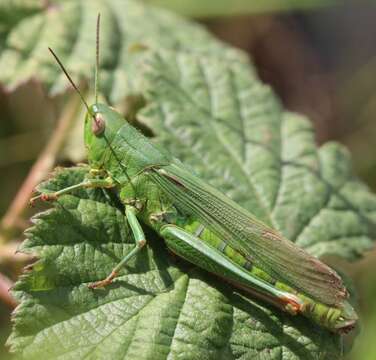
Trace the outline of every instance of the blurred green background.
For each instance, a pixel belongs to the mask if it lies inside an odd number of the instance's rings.
[[[271,0],[266,1],[228,0],[213,1],[181,0],[147,0],[156,4],[195,18],[221,39],[248,52],[253,59],[264,82],[271,84],[288,109],[308,115],[314,124],[318,144],[334,139],[348,146],[352,154],[355,173],[367,183],[371,189],[376,190],[376,23],[376,5],[366,1],[283,1]],[[0,89],[0,107],[2,115],[0,122],[0,217],[5,214],[35,160],[44,148],[53,129],[56,111],[41,89],[32,82],[19,87],[13,94]],[[362,324],[362,329],[348,358],[356,360],[376,359],[376,284],[374,272],[376,268],[376,251],[372,251],[362,261],[347,266],[349,273],[354,279],[358,291]],[[14,243],[22,239],[20,232],[5,235],[14,238],[12,245],[0,245],[0,272],[6,276],[0,283],[17,280],[23,259],[14,259]],[[0,301],[0,347],[10,332],[10,306]],[[21,219],[16,228],[23,229],[27,224]],[[34,95],[32,99],[29,95],[31,90]]]

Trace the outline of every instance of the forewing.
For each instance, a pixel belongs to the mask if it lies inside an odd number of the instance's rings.
[[[338,305],[347,294],[341,279],[335,271],[288,240],[276,231],[257,219],[230,199],[194,175],[177,162],[159,169],[153,169],[150,174],[153,180],[160,185],[162,189],[174,199],[175,205],[183,211],[194,216],[224,241],[254,264],[268,273],[275,279],[284,282],[302,293],[328,305]]]

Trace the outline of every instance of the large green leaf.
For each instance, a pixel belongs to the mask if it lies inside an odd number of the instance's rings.
[[[0,63],[7,71],[0,75],[10,88],[36,73],[52,92],[63,88],[65,83],[51,59],[40,53],[48,45],[55,48],[72,74],[92,78],[95,16],[100,9],[102,16],[102,66],[104,93],[112,103],[129,95],[142,94],[148,106],[137,115],[156,135],[154,140],[165,146],[209,182],[315,255],[340,255],[352,260],[370,247],[375,236],[376,198],[352,175],[347,152],[337,144],[327,144],[318,149],[315,145],[313,131],[308,121],[300,116],[285,112],[268,87],[260,83],[252,66],[245,61],[244,55],[221,44],[200,28],[168,13],[146,7],[135,1],[108,0],[91,2],[64,1],[35,10],[25,10],[26,17],[8,22]],[[301,317],[292,317],[253,299],[244,297],[227,284],[179,260],[174,260],[165,250],[162,240],[148,230],[149,247],[130,263],[113,285],[104,290],[90,291],[86,284],[104,277],[133,244],[121,205],[113,193],[99,190],[77,192],[61,198],[54,208],[35,217],[22,250],[39,255],[39,260],[17,284],[14,291],[21,303],[14,315],[14,330],[9,342],[13,351],[27,359],[39,358],[186,359],[335,359],[341,356],[341,339]],[[59,189],[80,181],[89,169],[82,167],[59,172],[40,189]]]
[[[179,52],[186,52],[224,56],[231,58],[246,58],[238,51],[226,46],[208,34],[201,26],[191,23],[180,17],[161,10],[146,6],[135,0],[49,1],[22,0],[12,8],[8,2],[0,3],[0,18],[14,19],[4,23],[0,38],[2,49],[0,56],[0,81],[4,83],[11,89],[31,78],[42,81],[51,93],[59,92],[70,86],[48,50],[48,46],[55,50],[73,78],[81,78],[92,79],[94,74],[95,56],[95,35],[96,17],[100,11],[101,17],[101,90],[112,103],[122,100],[126,95],[133,95],[139,91],[137,81],[139,70],[140,53],[153,49],[167,48]],[[17,14],[23,14],[22,18]]]
[[[202,58],[186,54],[177,54],[173,52],[164,52],[154,55],[148,62],[148,69],[145,74],[149,81],[149,105],[140,115],[157,135],[157,141],[194,169],[205,179],[289,238],[316,256],[339,255],[351,260],[356,258],[372,246],[376,233],[376,198],[352,173],[348,150],[336,143],[328,143],[319,148],[315,145],[313,129],[308,120],[302,116],[284,111],[269,87],[260,83],[255,73],[245,63],[224,61],[217,58]]]
[[[100,190],[78,191],[62,198],[53,209],[38,215],[33,219],[35,225],[27,231],[27,239],[20,250],[41,257],[17,284],[13,292],[21,302],[15,313],[15,327],[9,342],[14,350],[26,359],[54,358],[73,359],[79,358],[98,359],[176,359],[234,359],[258,357],[292,359],[333,359],[338,356],[340,349],[339,339],[302,318],[294,318],[233,292],[232,287],[183,263],[172,259],[165,249],[163,241],[148,231],[149,247],[130,263],[115,282],[105,290],[91,290],[86,286],[91,282],[103,278],[134,245],[121,206],[110,193]],[[88,169],[82,167],[58,171],[52,180],[42,185],[39,190],[56,190],[81,181]]]
[[[224,56],[234,60],[246,59],[245,55],[239,51],[224,44],[210,35],[201,25],[191,23],[181,17],[150,6],[146,6],[135,0],[93,0],[87,1],[67,0],[61,1],[20,0],[0,2],[0,82],[9,92],[29,80],[40,82],[44,85],[50,95],[56,95],[70,88],[68,81],[49,52],[48,47],[52,48],[57,54],[73,79],[82,87],[88,81],[92,91],[94,80],[96,20],[99,11],[101,15],[100,67],[101,81],[100,90],[109,102],[113,104],[120,103],[125,106],[127,112],[132,113],[142,102],[138,95],[142,92],[140,74],[140,60],[146,52],[162,48],[182,52],[198,53],[204,56]],[[83,113],[66,144],[62,155],[73,161],[83,160],[82,131],[81,120]]]

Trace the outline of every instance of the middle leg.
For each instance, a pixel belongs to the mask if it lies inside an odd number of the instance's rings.
[[[146,241],[144,233],[142,228],[136,216],[137,211],[134,207],[130,206],[126,206],[125,212],[127,220],[131,228],[132,233],[135,239],[135,247],[115,266],[111,272],[105,279],[89,284],[88,287],[92,289],[97,288],[104,287],[112,283],[113,279],[117,276],[120,269],[132,258],[146,245]]]

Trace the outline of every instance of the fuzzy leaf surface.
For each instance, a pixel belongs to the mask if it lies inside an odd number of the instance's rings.
[[[187,54],[178,54],[169,51],[156,54],[149,60],[145,75],[149,80],[148,95],[149,105],[139,116],[156,133],[156,141],[185,163],[189,165],[202,177],[271,226],[281,231],[286,237],[316,256],[335,255],[354,260],[373,245],[376,227],[376,197],[352,173],[350,155],[346,149],[338,143],[330,142],[318,148],[315,143],[313,128],[309,121],[303,116],[284,111],[269,86],[262,84],[253,70],[243,62],[232,63],[215,58],[202,58]]]
[[[87,79],[92,85],[94,78],[96,22],[97,14],[101,14],[100,53],[101,92],[113,103],[123,100],[127,96],[136,95],[140,90],[138,79],[140,57],[146,52],[162,48],[182,52],[227,56],[231,58],[246,58],[241,52],[225,45],[213,37],[202,27],[164,10],[145,5],[135,0],[93,0],[89,2],[81,0],[50,1],[20,0],[15,4],[5,1],[0,4],[0,18],[8,19],[0,30],[0,66],[3,70],[0,75],[0,80],[7,88],[11,89],[32,78],[43,83],[52,95],[70,87],[64,75],[48,51],[48,46],[55,51],[73,79]]]

